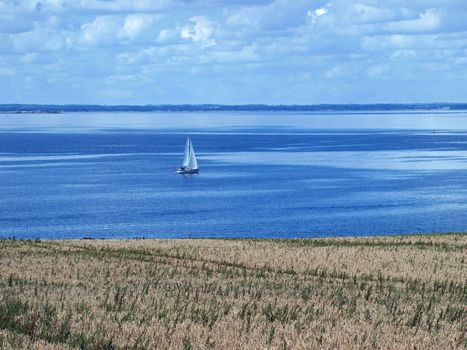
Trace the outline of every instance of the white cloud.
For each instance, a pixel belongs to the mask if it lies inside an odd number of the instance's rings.
[[[431,32],[437,30],[441,25],[443,16],[441,11],[437,9],[428,9],[420,14],[418,18],[409,20],[394,21],[387,23],[382,23],[381,30],[396,33],[422,33]]]
[[[319,18],[320,17],[325,15],[328,11],[329,10],[325,7],[321,7],[311,11],[313,10],[309,10],[307,13],[308,19],[310,24],[313,25],[314,25]]]
[[[150,36],[152,37],[155,35],[153,26],[160,20],[160,16],[148,14],[130,14],[125,17],[123,27],[119,31],[117,35],[118,38],[121,39],[133,40]]]
[[[118,31],[122,24],[122,20],[120,16],[98,16],[91,22],[86,23],[81,26],[81,32],[78,41],[79,44],[84,45],[91,45],[89,46],[98,45],[103,45],[110,44],[114,42]]]
[[[180,30],[180,34],[181,38],[186,39],[190,39],[194,42],[200,42],[206,47],[210,46],[215,45],[215,41],[211,37],[214,31],[214,27],[211,21],[207,17],[203,16],[195,16],[190,18],[190,22],[192,22],[190,25],[181,27]]]

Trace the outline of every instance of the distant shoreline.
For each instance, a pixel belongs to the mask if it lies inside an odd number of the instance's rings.
[[[452,111],[467,110],[467,103],[441,103],[388,104],[325,104],[303,105],[277,105],[257,104],[235,105],[211,104],[183,104],[137,105],[92,105],[70,104],[63,105],[49,104],[0,104],[0,113],[28,113],[45,114],[71,112],[181,112],[236,111],[278,111],[301,112],[344,112],[385,111],[420,111],[424,110],[443,111]]]
[[[272,242],[289,241],[302,241],[313,240],[320,241],[332,239],[347,241],[362,239],[377,239],[388,238],[392,239],[425,238],[443,236],[467,236],[467,231],[461,231],[457,232],[453,231],[452,232],[414,233],[402,233],[370,235],[346,235],[324,236],[315,236],[303,237],[297,236],[273,238],[261,237],[224,237],[220,236],[216,237],[198,237],[192,236],[182,237],[157,237],[139,236],[117,237],[103,237],[85,236],[73,238],[68,237],[62,238],[46,238],[40,237],[34,238],[30,236],[24,238],[15,236],[0,237],[0,242],[5,241],[45,242],[50,241],[110,241],[137,241],[142,240],[153,241],[183,241],[188,240],[203,241],[259,241],[268,241]]]

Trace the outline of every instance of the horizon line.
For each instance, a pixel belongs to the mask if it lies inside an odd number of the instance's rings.
[[[207,112],[222,111],[239,112],[243,111],[248,112],[260,111],[309,112],[352,112],[375,111],[400,111],[407,110],[411,111],[424,110],[439,110],[452,111],[467,110],[467,102],[462,103],[458,102],[428,102],[424,103],[367,103],[333,104],[329,103],[317,104],[155,104],[133,105],[123,104],[117,105],[95,104],[21,104],[17,103],[7,104],[0,104],[0,113],[43,113],[88,112]]]

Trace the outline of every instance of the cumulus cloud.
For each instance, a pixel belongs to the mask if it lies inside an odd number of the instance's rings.
[[[181,38],[186,39],[190,39],[194,42],[200,42],[206,47],[210,46],[215,45],[215,41],[211,37],[214,31],[214,27],[211,21],[207,17],[203,16],[195,16],[190,18],[191,24],[180,28],[180,34]]]
[[[118,37],[132,39],[140,35],[143,30],[150,27],[154,20],[153,16],[142,14],[130,14],[125,17],[123,26],[118,33]]]
[[[81,26],[81,32],[78,40],[78,44],[85,45],[104,45],[113,43],[118,32],[122,24],[122,20],[120,16],[97,16],[93,21],[86,23]]]
[[[120,29],[117,35],[118,38],[121,39],[133,41],[143,41],[147,39],[153,39],[156,35],[158,30],[156,27],[157,23],[161,20],[162,16],[158,15],[136,13],[138,14],[129,14],[125,17],[123,25]]]
[[[325,15],[328,11],[329,10],[325,7],[321,7],[314,10],[308,10],[307,14],[309,22],[312,25],[314,25],[319,18],[320,17]]]

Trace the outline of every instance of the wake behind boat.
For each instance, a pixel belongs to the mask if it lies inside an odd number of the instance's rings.
[[[188,137],[186,141],[183,160],[182,167],[176,169],[176,173],[179,174],[196,174],[200,171],[199,170],[193,146],[190,138]]]

